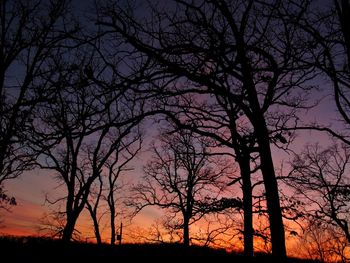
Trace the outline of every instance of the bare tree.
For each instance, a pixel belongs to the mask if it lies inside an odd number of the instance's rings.
[[[247,121],[254,137],[261,162],[260,167],[264,180],[271,232],[272,252],[279,259],[286,258],[284,230],[279,200],[278,187],[275,174],[270,144],[273,140],[279,138],[283,141],[287,141],[281,133],[288,123],[284,121],[286,116],[295,116],[297,109],[302,108],[308,89],[303,85],[312,69],[307,65],[301,65],[302,58],[306,53],[299,34],[295,33],[297,27],[286,23],[283,18],[288,14],[298,17],[305,12],[308,0],[299,5],[292,1],[173,1],[169,8],[159,4],[159,9],[151,7],[150,21],[146,23],[115,5],[108,6],[100,20],[99,24],[119,33],[144,56],[148,56],[154,65],[151,76],[158,80],[163,78],[157,88],[149,89],[163,95],[163,102],[167,96],[189,93],[208,95],[206,102],[214,102],[224,108],[220,116],[229,123],[228,129],[231,138],[236,138],[238,122]],[[189,121],[190,125],[195,126],[202,122],[205,128],[206,112],[198,122]],[[271,134],[269,129],[280,125],[279,133]],[[184,117],[189,112],[183,111]],[[141,18],[147,20],[148,16]]]
[[[349,219],[350,206],[349,208],[350,179],[348,175],[349,169],[350,151],[348,145],[339,145],[335,144],[323,150],[319,145],[307,146],[303,153],[296,156],[292,164],[292,170],[287,178],[287,182],[294,187],[296,194],[307,204],[306,213],[319,222],[323,222],[337,227],[342,231],[345,238],[350,242]]]
[[[242,190],[243,200],[242,210],[244,214],[243,218],[244,254],[247,256],[253,256],[253,237],[254,233],[253,224],[253,195],[252,174],[260,170],[260,165],[256,163],[258,158],[257,153],[256,141],[251,128],[240,117],[239,108],[232,108],[225,103],[208,105],[206,102],[198,102],[198,96],[190,96],[186,94],[172,103],[166,102],[171,106],[171,110],[166,115],[176,124],[178,128],[188,130],[216,142],[214,146],[218,148],[232,149],[234,153],[226,153],[233,158],[238,165],[239,169],[239,173],[233,173],[236,175],[230,175],[230,181],[228,185],[240,185]],[[230,118],[222,117],[226,115]]]
[[[132,167],[128,165],[135,157],[141,148],[142,140],[140,131],[138,129],[133,133],[131,133],[124,137],[124,139],[116,144],[113,143],[118,134],[110,134],[105,140],[104,145],[105,149],[100,153],[108,155],[102,169],[98,177],[94,184],[96,188],[96,191],[90,191],[90,197],[87,201],[86,205],[93,221],[95,234],[98,245],[101,243],[101,236],[99,227],[102,216],[109,213],[110,239],[110,244],[115,246],[116,237],[117,233],[116,220],[117,215],[122,213],[122,208],[120,207],[120,213],[117,212],[117,203],[118,195],[120,196],[126,186],[119,182],[118,178],[125,172],[132,170]],[[103,209],[102,215],[99,215],[98,210],[101,203],[100,201],[105,201],[108,207]],[[89,160],[92,166],[94,165],[93,159],[89,155]],[[113,148],[114,152],[110,155],[109,147]]]
[[[350,5],[349,1],[343,0],[333,0],[331,6],[325,10],[321,10],[315,15],[311,16],[304,27],[314,38],[314,52],[318,52],[316,57],[317,59],[315,64],[327,75],[333,85],[333,92],[336,105],[342,119],[347,126],[350,124],[349,111],[350,102],[348,92],[350,88],[350,83],[349,79],[350,75],[350,20],[349,16],[350,12]],[[314,19],[319,19],[318,23],[312,25]]]
[[[307,224],[303,233],[299,236],[300,240],[297,246],[300,256],[314,260],[317,260],[321,262],[347,262],[349,259],[347,255],[346,256],[346,251],[349,246],[349,242],[346,241],[344,235],[337,230],[340,230],[335,227],[313,218],[308,218],[311,220],[307,220]]]
[[[154,221],[151,226],[147,228],[141,227],[133,228],[128,231],[130,237],[138,243],[145,243],[143,242],[152,243],[169,243],[180,242],[182,237],[181,230],[172,228],[174,227],[169,227],[168,223],[168,219],[166,216],[161,218]]]
[[[31,122],[33,110],[39,102],[50,100],[51,91],[44,79],[56,69],[47,65],[53,55],[64,51],[62,46],[67,43],[69,36],[77,32],[77,26],[70,16],[68,1],[51,1],[43,4],[39,1],[3,0],[0,4],[0,127],[0,189],[2,193],[5,180],[16,178],[26,170],[31,169],[35,156],[25,145],[26,124]],[[1,195],[0,200],[6,201],[5,195]]]
[[[304,35],[303,43],[308,55],[304,58],[304,62],[314,67],[318,77],[314,80],[320,81],[320,76],[325,77],[327,81],[322,81],[322,87],[326,87],[325,92],[333,96],[337,112],[340,116],[340,120],[346,129],[340,129],[332,125],[331,120],[327,124],[314,123],[298,126],[297,129],[304,130],[313,130],[325,132],[347,144],[350,144],[349,136],[347,132],[350,122],[349,105],[350,107],[349,93],[350,83],[349,79],[350,73],[349,61],[350,57],[350,28],[349,24],[350,3],[345,0],[333,0],[323,4],[319,5],[317,1],[312,2],[312,3],[304,14],[298,17],[292,16],[286,16],[289,23],[293,24],[301,29],[300,33]]]
[[[232,211],[232,209],[238,209],[236,208],[232,208],[230,209],[226,209],[222,211],[211,214],[205,215],[199,223],[200,227],[197,231],[192,231],[192,242],[195,244],[217,248],[232,249],[232,241],[236,242],[235,238],[241,233],[241,225],[236,222],[238,222],[237,213]]]
[[[54,77],[50,79],[50,84],[56,89],[54,100],[52,104],[43,103],[36,112],[36,117],[31,128],[32,135],[29,139],[32,144],[32,149],[40,154],[37,160],[38,165],[43,169],[48,169],[56,172],[57,177],[65,187],[66,195],[61,200],[65,200],[66,223],[62,239],[68,241],[71,237],[77,220],[86,203],[93,182],[97,179],[110,156],[114,154],[121,141],[149,114],[144,112],[142,101],[138,101],[125,87],[123,83],[116,75],[112,75],[109,87],[105,76],[107,68],[93,67],[91,58],[94,54],[89,47],[79,46],[79,50],[72,50],[64,56],[57,57],[53,62],[60,66]],[[106,146],[107,140],[110,145]]]
[[[97,244],[99,245],[103,244],[102,243],[100,228],[100,222],[103,216],[103,215],[99,216],[98,213],[98,208],[99,208],[102,195],[103,188],[103,184],[102,175],[98,176],[98,180],[95,180],[95,181],[91,188],[90,193],[90,199],[88,198],[86,202],[86,208],[89,212],[90,215],[93,222],[94,232]]]
[[[45,212],[39,220],[39,224],[37,228],[39,234],[42,235],[52,238],[56,239],[57,238],[62,238],[66,222],[66,218],[65,214],[60,211],[54,210],[52,210],[48,212]],[[81,241],[81,233],[77,230],[75,229],[72,235],[72,240],[77,241]]]
[[[141,149],[142,142],[141,133],[136,133],[127,140],[120,145],[119,154],[114,155],[114,159],[106,164],[106,168],[108,169],[108,187],[107,198],[106,198],[109,209],[110,215],[111,237],[111,245],[115,244],[117,232],[116,223],[117,212],[116,209],[116,196],[119,190],[120,192],[120,185],[117,181],[121,174],[133,168],[127,166],[135,157]]]
[[[203,141],[194,138],[190,132],[182,131],[175,134],[166,135],[162,138],[160,146],[153,146],[153,150],[154,156],[144,169],[145,172],[144,181],[134,187],[135,194],[130,204],[136,206],[136,213],[147,206],[153,205],[167,210],[170,218],[168,224],[175,228],[181,228],[183,231],[183,242],[185,246],[189,246],[190,242],[190,236],[189,229],[190,225],[199,220],[207,213],[223,210],[234,205],[236,201],[223,198],[217,200],[225,187],[225,183],[221,181],[229,171],[226,163],[213,162],[210,157],[210,154]],[[177,217],[180,213],[181,217]]]

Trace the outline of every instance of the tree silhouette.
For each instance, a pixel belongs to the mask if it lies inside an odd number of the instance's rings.
[[[232,207],[238,206],[239,201],[232,199],[219,198],[221,193],[225,187],[225,183],[221,181],[229,171],[226,163],[213,162],[207,149],[204,142],[192,136],[190,132],[182,131],[171,135],[163,135],[160,146],[153,145],[153,158],[144,168],[145,174],[142,182],[133,188],[134,193],[133,198],[129,204],[135,206],[137,212],[148,206],[156,206],[167,210],[169,216],[168,225],[175,229],[180,228],[183,230],[183,244],[188,247],[190,243],[190,236],[189,229],[190,225],[199,220],[206,214]],[[181,214],[181,218],[177,217]]]
[[[40,168],[55,171],[58,179],[65,186],[66,196],[59,200],[65,200],[66,225],[61,239],[68,241],[71,237],[77,220],[86,203],[93,182],[98,178],[108,159],[114,154],[122,140],[149,114],[144,112],[142,101],[138,101],[125,87],[122,79],[118,84],[118,76],[112,75],[112,88],[108,88],[104,76],[106,68],[101,70],[97,67],[93,69],[95,76],[87,76],[84,71],[88,67],[92,67],[90,55],[95,53],[88,47],[79,46],[78,50],[71,49],[64,57],[60,56],[53,62],[61,66],[50,81],[55,91],[51,104],[43,103],[35,113],[36,117],[32,124],[30,141],[32,149],[39,154],[37,161]],[[108,146],[104,145],[108,142]]]
[[[258,160],[256,142],[252,130],[242,119],[238,108],[232,108],[224,103],[216,104],[212,103],[208,104],[206,101],[202,102],[198,96],[186,94],[177,97],[174,101],[168,99],[165,103],[169,108],[166,113],[167,119],[172,121],[179,129],[187,130],[215,142],[215,147],[229,149],[226,154],[232,157],[236,161],[231,166],[239,165],[240,174],[230,175],[230,181],[228,185],[240,185],[242,189],[243,201],[242,209],[244,214],[243,218],[244,222],[243,228],[244,244],[244,254],[248,256],[253,256],[253,237],[254,233],[253,224],[253,189],[251,176],[260,169],[257,159]],[[229,118],[223,118],[226,114]]]
[[[120,192],[120,185],[117,181],[121,174],[133,169],[127,166],[135,157],[141,149],[142,143],[142,137],[140,133],[136,133],[131,136],[121,145],[119,149],[119,155],[116,154],[113,160],[106,164],[106,168],[108,169],[108,189],[106,198],[109,209],[110,215],[111,237],[111,245],[115,244],[117,232],[116,221],[117,214],[116,206],[118,189]]]
[[[97,243],[102,243],[100,230],[101,204],[107,205],[111,230],[111,245],[115,244],[116,220],[118,215],[117,196],[120,191],[118,180],[121,174],[130,169],[129,164],[141,148],[140,124],[146,117],[156,115],[156,121],[173,125],[153,146],[152,160],[145,167],[143,181],[133,188],[131,204],[139,213],[145,206],[155,205],[168,211],[163,227],[172,238],[180,233],[186,247],[194,240],[213,245],[216,238],[228,233],[235,212],[243,212],[244,254],[252,257],[254,250],[254,236],[263,239],[277,261],[284,261],[286,257],[284,219],[297,220],[303,216],[310,223],[304,237],[315,243],[316,248],[309,246],[324,262],[338,248],[341,254],[350,241],[349,218],[349,186],[348,165],[350,156],[348,135],[350,99],[350,3],[346,0],[334,0],[327,6],[317,7],[314,1],[250,0],[200,0],[196,1],[170,0],[166,3],[146,1],[137,6],[130,1],[117,2],[108,0],[96,3],[95,24],[86,21],[84,32],[72,16],[68,1],[48,1],[2,0],[0,7],[0,209],[16,204],[16,200],[5,192],[4,183],[35,167],[52,171],[64,192],[53,204],[65,204],[45,223],[51,232],[67,241],[74,239],[76,222],[85,207],[92,217]],[[316,123],[301,123],[300,112],[312,106],[308,99],[309,91],[317,93],[313,81],[320,81],[315,76],[326,77],[338,112],[346,129],[342,130]],[[290,173],[286,176],[276,171],[272,154],[274,147],[287,150],[297,129],[325,131],[343,142],[323,149],[317,145],[307,145],[304,151],[292,160]],[[200,220],[208,220],[206,234],[190,235],[190,226]],[[218,229],[209,228],[212,217],[218,220],[222,214],[224,224]],[[226,192],[232,185],[241,187],[242,199]],[[161,235],[163,230],[157,224],[151,240],[165,241]],[[279,184],[278,178],[293,188],[293,198]],[[320,239],[323,230],[327,235],[327,244]],[[231,172],[236,164],[239,168],[239,174]],[[336,241],[344,245],[335,248]],[[224,217],[231,212],[233,217]]]
[[[283,18],[289,14],[297,17],[304,12],[306,4],[298,5],[292,1],[210,1],[188,2],[179,0],[172,3],[165,12],[166,7],[151,7],[150,21],[146,23],[135,17],[129,12],[112,5],[108,6],[100,19],[99,24],[120,34],[144,56],[149,56],[149,64],[154,69],[150,75],[150,79],[163,80],[155,82],[156,87],[149,89],[163,95],[162,102],[170,96],[192,93],[207,95],[207,102],[215,102],[224,108],[222,118],[227,118],[230,125],[228,129],[232,138],[236,138],[238,122],[246,120],[254,136],[260,161],[260,167],[266,191],[266,199],[271,231],[272,252],[276,258],[282,259],[286,257],[284,230],[277,183],[274,168],[270,144],[275,139],[282,138],[281,143],[285,137],[280,134],[271,135],[269,128],[281,125],[280,132],[289,123],[283,121],[286,116],[295,116],[298,108],[302,108],[307,96],[307,86],[303,86],[312,68],[303,62],[303,57],[306,53],[300,37],[296,32],[297,27],[287,23]],[[237,120],[237,115],[228,113],[238,111],[242,116]],[[206,115],[200,121],[205,122]],[[196,121],[190,124],[196,126]]]
[[[86,202],[86,208],[89,212],[90,215],[93,222],[93,226],[97,244],[101,245],[102,243],[100,228],[100,222],[102,218],[103,217],[98,215],[98,210],[100,203],[102,195],[103,187],[103,181],[101,175],[100,175],[91,188],[90,193],[90,199],[88,198]],[[93,188],[96,187],[96,189]]]
[[[55,71],[55,67],[49,67],[48,62],[54,54],[62,52],[62,47],[67,41],[70,35],[77,31],[77,26],[70,16],[70,12],[67,1],[52,1],[43,5],[39,1],[3,0],[0,5],[0,126],[0,191],[4,193],[3,185],[6,180],[16,178],[26,170],[32,168],[35,157],[31,151],[25,145],[26,124],[32,121],[32,112],[39,102],[49,101],[51,96],[51,90],[45,79]]]
[[[350,123],[349,107],[350,103],[348,91],[350,87],[349,77],[350,75],[349,63],[350,55],[350,30],[349,21],[350,5],[348,1],[342,0],[334,0],[325,5],[317,5],[317,3],[312,3],[308,8],[304,14],[298,17],[292,16],[287,16],[286,20],[300,29],[299,33],[304,35],[302,42],[304,43],[305,51],[309,54],[304,58],[304,62],[315,68],[314,72],[325,77],[328,81],[323,81],[321,86],[326,88],[327,94],[332,94],[338,114],[340,114],[342,124],[347,128]],[[304,130],[313,130],[325,132],[347,144],[350,144],[346,130],[342,129],[338,129],[330,124],[311,123],[307,125],[297,127],[297,129]],[[319,82],[319,78],[314,80]]]
[[[39,224],[37,228],[39,234],[45,236],[55,239],[60,238],[58,239],[62,239],[63,233],[66,223],[66,218],[65,213],[56,208],[54,209],[56,210],[50,210],[49,212],[45,212],[39,220]],[[82,239],[82,233],[76,229],[75,229],[72,234],[72,240],[77,241],[81,241]]]
[[[117,214],[121,215],[123,213],[117,211],[117,195],[121,193],[125,187],[118,180],[122,174],[133,169],[128,164],[132,161],[141,149],[142,141],[142,133],[137,129],[125,136],[123,140],[118,142],[117,144],[113,143],[114,139],[119,136],[116,134],[111,135],[107,138],[104,139],[104,149],[101,153],[101,158],[104,154],[107,158],[102,169],[94,183],[95,191],[91,190],[90,193],[90,197],[87,201],[86,205],[93,221],[95,234],[97,243],[101,245],[101,236],[99,227],[102,216],[109,213],[110,239],[110,245],[115,245],[117,232],[116,221]],[[101,203],[100,201],[105,201],[108,207],[104,209],[101,215],[99,215],[98,210]],[[93,164],[93,159],[89,155],[89,161]],[[110,148],[114,149],[112,154],[110,154]],[[121,206],[118,210],[122,210]]]
[[[337,108],[342,117],[343,120],[347,125],[350,124],[349,111],[350,102],[348,92],[350,85],[349,79],[350,73],[350,69],[349,65],[350,59],[350,20],[349,16],[350,12],[350,2],[343,0],[333,0],[332,6],[330,8],[315,14],[305,26],[307,32],[313,36],[314,40],[313,50],[317,55],[317,60],[315,63],[319,69],[328,76],[333,85],[333,93]],[[319,22],[313,25],[311,24],[317,15]]]
[[[331,225],[325,223],[314,218],[309,218],[303,232],[300,236],[299,246],[297,247],[299,252],[302,257],[323,262],[347,262],[349,258],[346,251],[349,247],[349,243],[345,239],[344,235],[338,231],[339,229]]]
[[[342,231],[348,242],[350,242],[349,219],[349,208],[350,179],[348,175],[350,153],[348,145],[339,145],[335,144],[323,150],[319,145],[307,146],[303,153],[296,156],[292,164],[292,170],[288,177],[287,182],[294,187],[296,194],[300,196],[302,200],[308,204],[306,210],[309,216],[313,217],[317,221],[336,226]]]

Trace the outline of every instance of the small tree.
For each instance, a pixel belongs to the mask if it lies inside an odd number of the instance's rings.
[[[119,150],[119,154],[116,154],[112,160],[105,164],[108,170],[107,174],[108,182],[108,187],[107,194],[106,198],[110,214],[111,240],[110,242],[112,246],[115,244],[117,231],[116,225],[117,209],[117,193],[121,191],[120,186],[118,179],[122,173],[132,169],[128,165],[135,157],[141,149],[142,142],[142,138],[140,133],[136,133],[131,136],[124,142],[120,146]]]
[[[120,195],[125,187],[119,181],[121,175],[126,172],[132,170],[132,167],[128,167],[129,163],[133,160],[140,150],[142,143],[142,137],[141,133],[138,129],[136,132],[128,134],[124,139],[116,144],[113,143],[117,134],[112,135],[105,138],[104,149],[101,153],[101,157],[103,156],[108,157],[100,170],[97,181],[95,179],[94,186],[95,189],[90,192],[90,198],[87,200],[86,207],[93,221],[95,235],[97,243],[101,244],[100,223],[102,216],[109,213],[110,239],[110,245],[115,245],[117,231],[116,222],[116,218],[119,213],[117,209],[118,193]],[[102,202],[106,201],[108,207],[104,209],[101,214],[98,213],[98,209]],[[89,155],[89,161],[93,167],[94,164],[93,158]],[[113,149],[113,153],[109,154],[111,149]]]
[[[348,242],[350,242],[350,231],[349,226],[350,220],[349,216],[350,210],[350,178],[348,175],[350,162],[350,150],[348,145],[339,145],[335,144],[323,150],[319,145],[307,146],[302,154],[296,156],[292,163],[292,170],[287,178],[286,182],[294,187],[296,194],[307,204],[306,213],[317,221],[338,227],[343,233]]]
[[[350,258],[347,254],[350,244],[345,238],[343,234],[337,227],[327,224],[323,221],[317,220],[311,217],[305,222],[307,223],[303,232],[300,236],[299,235],[300,240],[297,245],[298,252],[301,257],[308,258],[313,260],[317,260],[321,262],[339,262],[346,263]]]
[[[167,211],[170,218],[168,225],[183,229],[183,244],[188,247],[190,243],[190,233],[189,229],[190,225],[202,218],[204,215],[213,211],[219,211],[232,205],[228,200],[221,199],[217,201],[225,187],[223,179],[229,171],[226,163],[222,162],[214,162],[204,142],[195,137],[189,132],[181,131],[171,135],[164,135],[161,139],[161,146],[153,145],[153,158],[144,168],[145,175],[142,182],[133,188],[135,194],[131,202],[136,208],[137,212],[147,206],[157,206]]]

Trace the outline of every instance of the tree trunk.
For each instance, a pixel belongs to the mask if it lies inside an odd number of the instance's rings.
[[[115,210],[114,203],[112,204],[110,204],[110,218],[111,234],[111,245],[113,246],[115,245],[116,237],[115,239],[116,234],[115,219]]]
[[[93,221],[94,229],[94,230],[96,241],[98,245],[102,244],[101,237],[100,233],[99,226],[97,218],[97,214],[92,207],[88,201],[87,204],[87,208]]]
[[[110,176],[109,179],[109,183],[110,187],[108,196],[107,201],[109,207],[110,213],[110,226],[111,230],[110,234],[111,234],[110,238],[110,242],[111,246],[114,246],[116,241],[116,228],[115,224],[116,212],[114,196],[114,183],[111,177]],[[111,174],[109,175],[111,176]]]
[[[78,198],[77,196],[74,196],[74,179],[68,187],[68,193],[66,207],[66,211],[67,219],[66,224],[63,231],[62,240],[67,242],[71,240],[73,235],[76,223],[77,220],[81,212],[85,206],[87,201],[87,198],[89,191],[87,191]],[[80,204],[78,204],[78,200],[80,200]],[[85,187],[87,187],[86,184]]]
[[[345,0],[342,0],[340,4],[340,13],[338,13],[338,17],[341,24],[341,28],[344,38],[345,45],[347,58],[348,62],[347,60],[348,65],[350,62],[350,18],[350,5],[349,1]]]
[[[183,233],[183,244],[185,247],[189,247],[189,219],[187,216],[184,216]]]
[[[98,222],[96,216],[93,217],[94,230],[97,244],[99,245],[102,244],[101,237],[100,233],[99,228]]]
[[[66,242],[69,242],[72,238],[75,227],[76,221],[78,217],[73,213],[67,213],[67,221],[65,226],[63,230],[62,240]]]
[[[257,139],[259,147],[259,151],[261,163],[261,170],[263,177],[266,195],[266,200],[269,217],[269,222],[271,235],[272,253],[273,257],[280,262],[286,259],[285,235],[281,209],[279,199],[278,186],[273,163],[268,132],[265,121],[262,116],[259,121],[259,118],[254,126]]]
[[[254,253],[253,246],[253,236],[254,232],[253,227],[253,221],[252,198],[252,188],[250,175],[250,159],[249,154],[248,156],[244,156],[238,159],[238,161],[240,168],[242,180],[243,201],[244,221],[244,256],[252,257]]]
[[[242,69],[242,74],[244,78],[244,86],[247,92],[247,98],[249,102],[250,113],[247,115],[254,128],[255,137],[256,137],[259,148],[259,152],[261,165],[261,169],[266,193],[266,199],[271,235],[272,255],[276,262],[284,262],[286,258],[285,236],[281,210],[279,200],[278,186],[273,163],[268,130],[265,118],[260,106],[258,94],[255,86],[252,68],[245,49],[246,45],[244,38],[239,32],[236,32],[237,48],[238,55]]]
[[[66,204],[66,223],[63,230],[62,239],[63,241],[68,242],[71,240],[74,230],[75,227],[75,223],[77,219],[74,212],[73,211],[72,206],[73,208],[74,198],[74,188],[72,191],[71,186],[72,185],[68,185],[68,194]]]

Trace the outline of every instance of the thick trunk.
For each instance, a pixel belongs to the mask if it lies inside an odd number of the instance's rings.
[[[284,228],[281,209],[279,199],[278,186],[273,163],[269,139],[267,128],[264,120],[262,121],[260,120],[259,124],[255,126],[256,135],[259,146],[259,151],[261,163],[261,170],[263,177],[265,187],[267,208],[269,216],[269,220],[271,236],[272,252],[273,257],[277,260],[281,261],[285,260],[286,256],[285,237]]]
[[[87,193],[82,196],[82,194],[80,199],[78,196],[74,196],[74,179],[68,187],[68,193],[66,207],[66,213],[67,219],[66,224],[63,230],[62,240],[65,241],[70,241],[72,238],[77,220],[81,212],[85,206],[87,201]],[[80,200],[80,204],[78,204],[79,199]]]
[[[189,245],[189,220],[185,215],[184,219],[183,230],[183,245],[186,247],[190,246]]]
[[[253,247],[253,236],[254,232],[253,227],[253,222],[252,199],[252,188],[250,174],[250,160],[249,155],[243,157],[238,160],[240,167],[241,174],[242,180],[243,202],[244,218],[244,256],[252,257],[254,252]]]
[[[237,30],[236,34],[237,46],[237,54],[241,63],[244,86],[247,92],[247,98],[249,101],[249,107],[251,112],[249,112],[248,117],[254,128],[254,132],[258,143],[261,165],[261,170],[265,187],[267,207],[271,234],[272,254],[276,261],[277,262],[282,262],[286,259],[285,236],[281,210],[279,201],[279,197],[277,181],[275,174],[270,145],[269,135],[263,111],[260,106],[258,94],[254,82],[254,74],[245,47],[247,46],[244,38]]]
[[[66,205],[66,223],[64,227],[62,236],[62,240],[68,242],[71,240],[74,230],[75,226],[76,218],[72,208],[73,207],[74,199],[74,188],[72,191],[71,185],[68,185],[68,193]]]
[[[72,239],[73,234],[75,227],[76,222],[78,217],[73,213],[69,214],[67,214],[67,221],[65,226],[63,230],[62,239],[63,241],[68,242]]]

